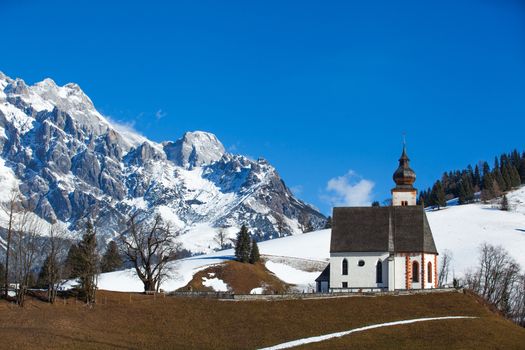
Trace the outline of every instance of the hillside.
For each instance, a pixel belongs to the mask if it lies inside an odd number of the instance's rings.
[[[315,278],[326,267],[329,248],[329,236],[330,230],[322,230],[314,232],[265,241],[258,244],[266,268],[284,282],[291,285],[295,285],[295,289],[301,291],[312,288]],[[208,254],[178,260],[170,265],[169,278],[161,284],[161,288],[167,291],[172,291],[184,287],[192,280],[194,275],[199,272],[215,265],[222,264],[233,259],[233,248]],[[100,274],[98,285],[100,289],[125,292],[143,292],[143,286],[133,269],[129,269],[108,273]]]
[[[450,250],[453,256],[452,266],[455,276],[459,277],[477,264],[479,246],[485,242],[495,245],[501,245],[525,268],[525,257],[522,253],[525,242],[525,187],[508,194],[513,211],[506,212],[496,209],[493,204],[484,204],[480,203],[448,207],[438,211],[429,211],[427,215],[431,226],[438,251]],[[299,291],[310,289],[314,286],[314,281],[327,263],[329,256],[330,230],[323,230],[261,242],[259,248],[264,259],[266,268],[284,282],[294,286]],[[176,261],[173,265],[172,277],[161,286],[166,290],[174,290],[183,287],[192,280],[195,273],[215,264],[220,264],[233,258],[232,249]],[[131,269],[101,275],[99,285],[103,289],[122,291],[142,291],[142,285]]]
[[[99,292],[97,306],[90,309],[70,298],[52,305],[32,299],[23,310],[0,301],[0,334],[4,347],[11,349],[37,348],[42,349],[113,349],[118,348],[137,349],[254,349],[271,346],[298,339],[343,331],[373,324],[426,317],[455,316],[471,316],[479,318],[442,320],[372,330],[301,347],[307,349],[326,349],[361,348],[386,349],[397,343],[404,348],[419,348],[440,349],[444,347],[468,349],[519,349],[525,340],[525,330],[490,312],[474,298],[460,293],[448,293],[427,295],[341,298],[329,299],[285,301],[258,301],[238,302],[153,296],[108,292]]]
[[[98,112],[90,98],[75,84],[58,85],[50,78],[30,86],[20,79],[13,79],[0,73],[0,180],[4,185],[0,190],[2,201],[6,201],[12,188],[18,189],[28,201],[38,216],[50,223],[56,222],[71,230],[77,239],[87,217],[95,219],[101,243],[105,243],[121,231],[130,213],[140,209],[150,217],[159,214],[174,229],[180,231],[180,240],[185,248],[195,253],[208,253],[217,246],[212,239],[218,228],[226,228],[227,234],[233,234],[241,224],[249,225],[254,236],[261,240],[301,233],[305,227],[322,228],[326,218],[314,208],[295,197],[274,168],[264,159],[253,160],[245,156],[230,153],[214,134],[202,131],[188,132],[175,141],[154,142],[132,130],[108,119]]]

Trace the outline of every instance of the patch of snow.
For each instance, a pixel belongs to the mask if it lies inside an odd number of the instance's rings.
[[[309,272],[300,270],[285,264],[272,262],[273,261],[267,261],[265,264],[266,268],[277,276],[281,280],[287,283],[296,285],[300,289],[306,289],[315,282],[315,279],[320,275],[320,271]]]
[[[264,288],[260,287],[259,287],[252,289],[250,292],[250,294],[263,294],[264,290]]]
[[[220,292],[224,292],[228,291],[228,286],[223,280],[213,277],[215,278],[210,278],[202,277],[202,284],[207,287],[211,287],[214,291]]]

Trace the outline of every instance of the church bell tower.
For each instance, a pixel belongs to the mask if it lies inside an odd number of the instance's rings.
[[[406,153],[406,144],[404,144],[402,154],[399,160],[399,166],[393,175],[393,179],[397,186],[391,190],[392,196],[392,206],[409,206],[416,205],[417,190],[413,186],[416,179],[416,175],[409,165],[409,159]]]

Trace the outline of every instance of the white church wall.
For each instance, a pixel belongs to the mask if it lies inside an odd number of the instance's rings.
[[[425,289],[428,289],[437,288],[436,274],[437,270],[438,263],[436,264],[437,261],[435,259],[436,255],[434,254],[425,254]],[[428,265],[429,261],[431,264],[432,273],[431,277],[431,281],[429,284],[428,279]]]
[[[387,259],[389,255],[388,252],[354,252],[350,253],[332,253],[330,261],[330,289],[343,288],[343,282],[347,282],[348,288],[382,288],[388,286],[388,263]],[[376,283],[376,265],[378,261],[382,261],[382,279],[383,283]],[[342,275],[342,265],[345,258],[348,260],[348,275]],[[364,265],[359,267],[359,261],[363,261]]]
[[[405,256],[397,255],[395,257],[395,289],[406,289],[406,260]]]

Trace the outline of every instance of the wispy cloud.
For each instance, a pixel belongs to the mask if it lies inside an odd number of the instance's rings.
[[[290,187],[291,192],[296,196],[301,195],[303,192],[303,186],[301,185],[298,185]]]
[[[327,183],[326,190],[328,193],[323,195],[321,198],[335,206],[367,206],[371,204],[372,200],[373,190],[375,183],[369,180],[363,178],[353,170],[349,170],[345,175],[330,179]]]
[[[142,137],[144,137],[140,132],[136,130],[135,126],[136,122],[135,120],[126,121],[122,121],[114,119],[108,116],[104,116],[110,123],[115,130],[121,134],[128,135],[134,135]]]
[[[156,120],[158,121],[168,115],[167,114],[166,112],[165,112],[161,109],[160,109],[156,111],[155,116]]]

